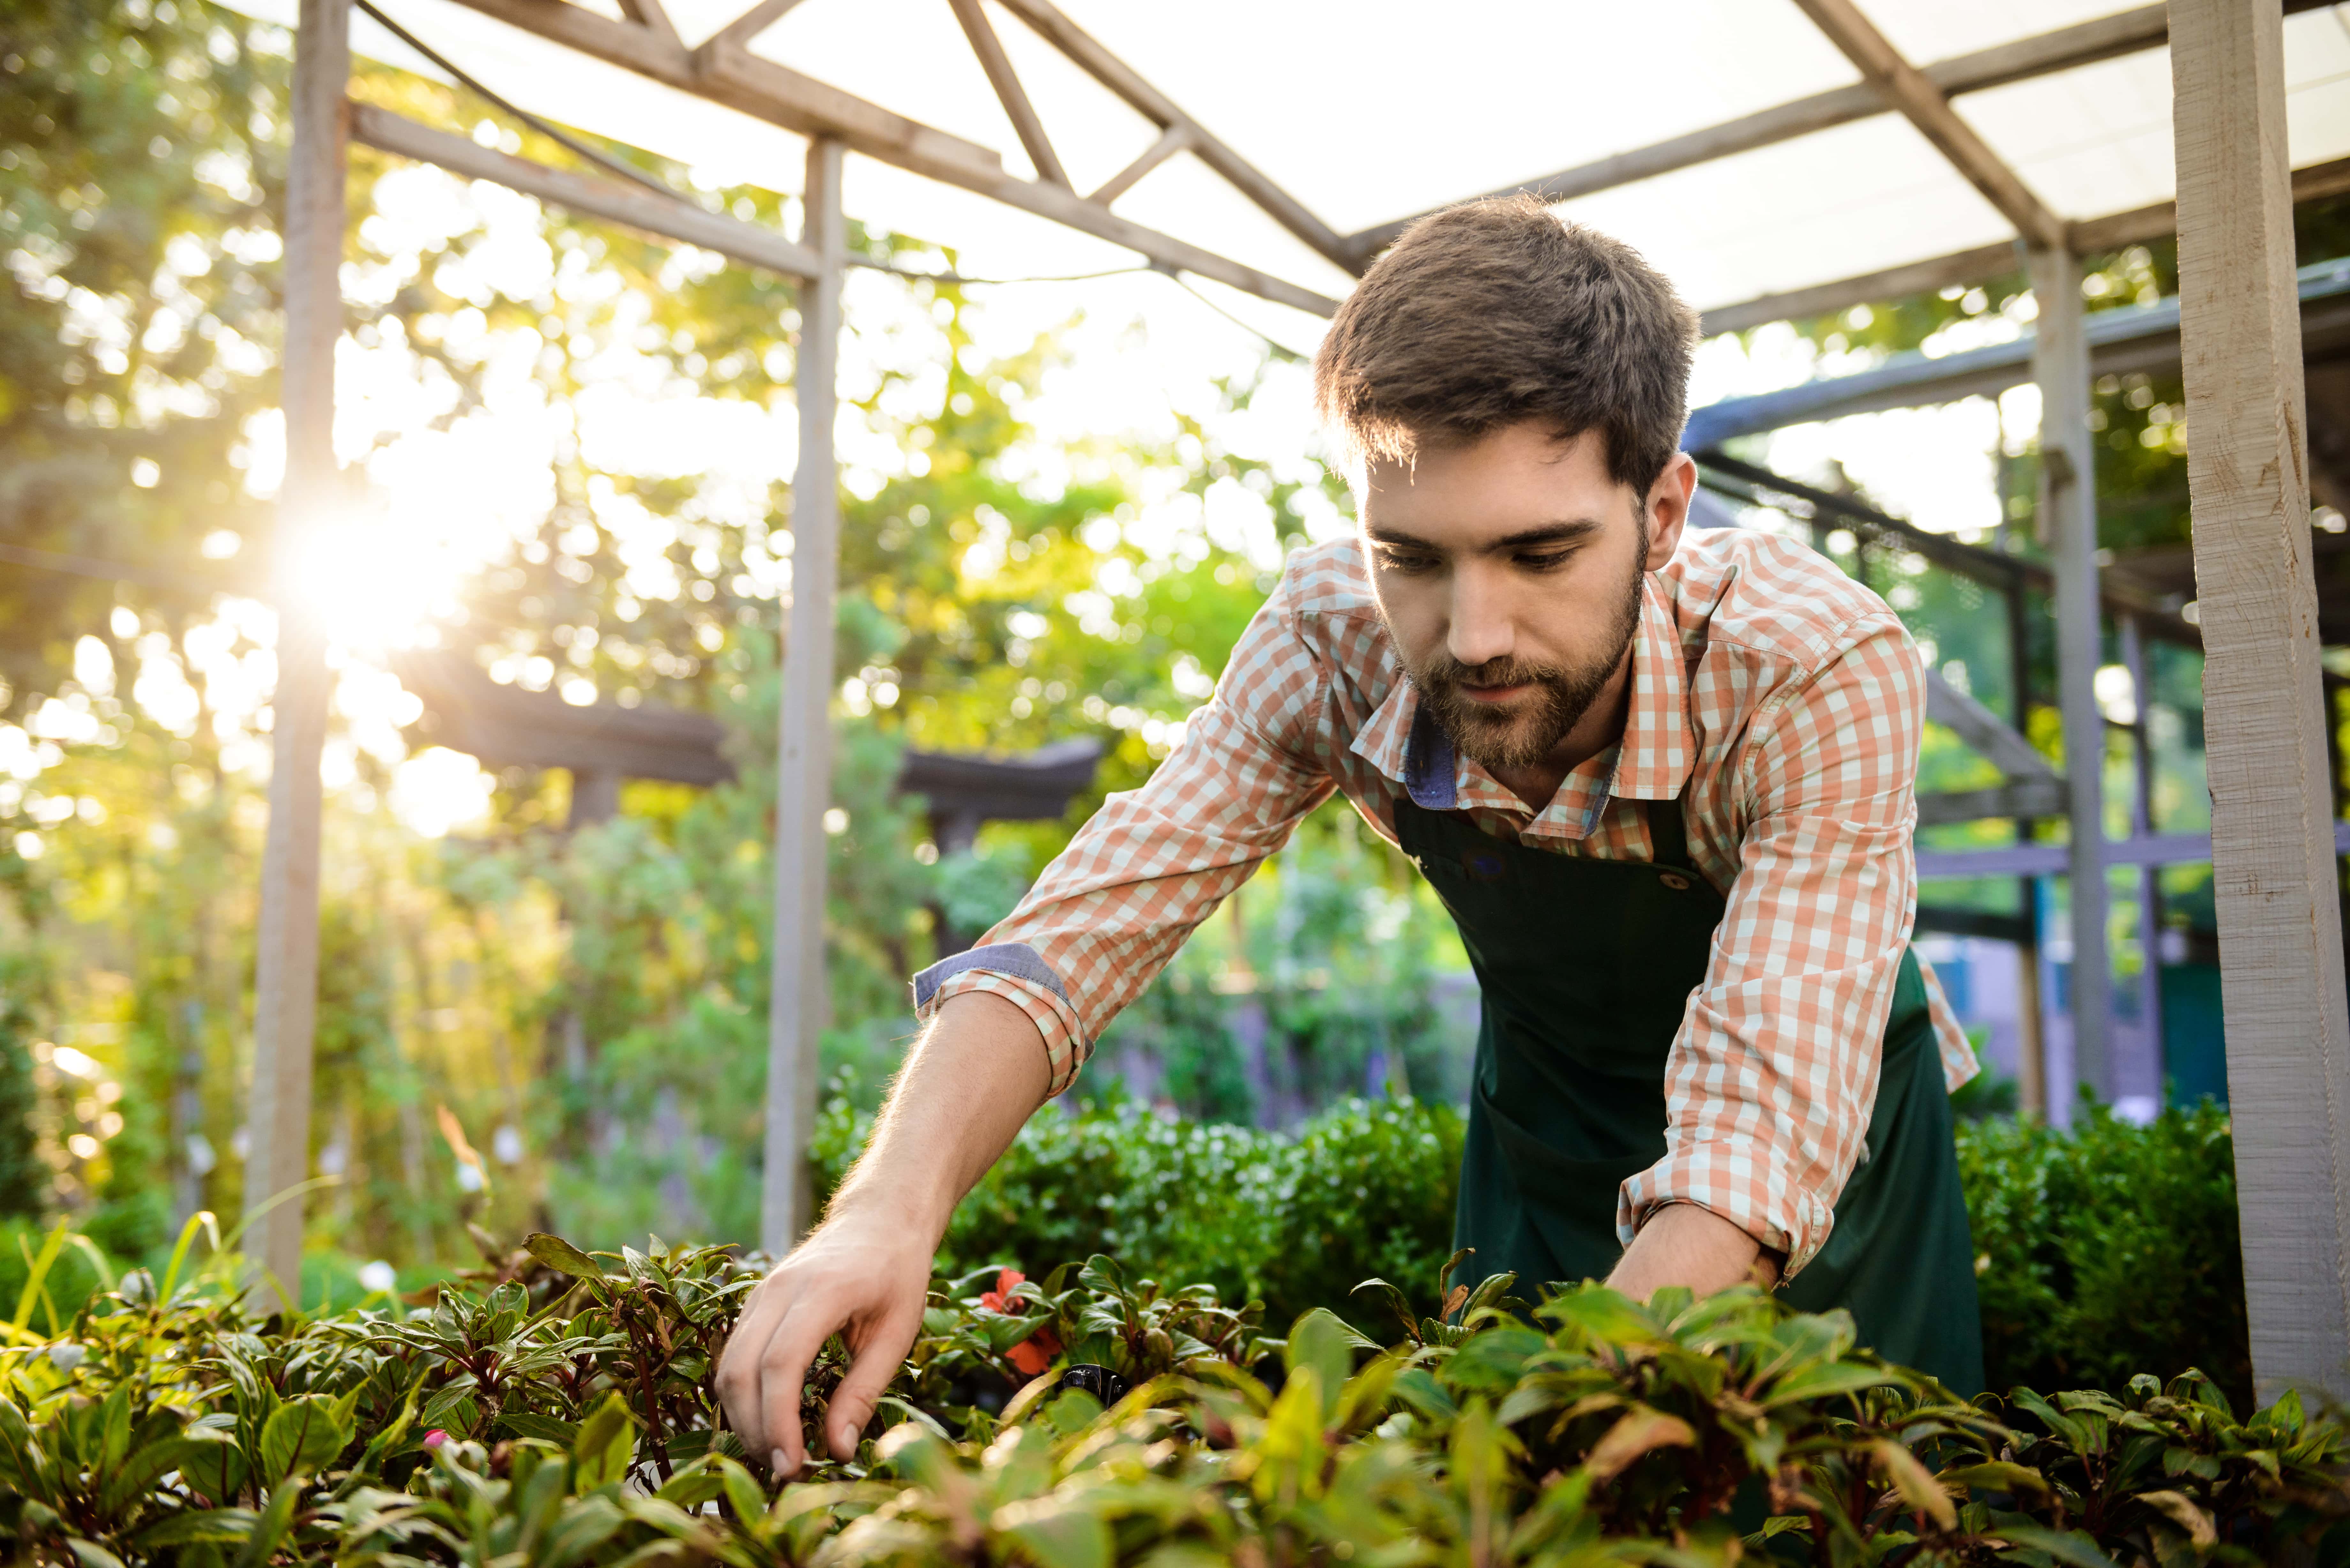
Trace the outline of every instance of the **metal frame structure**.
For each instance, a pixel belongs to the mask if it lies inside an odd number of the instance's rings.
[[[2178,230],[2197,557],[2211,675],[2210,761],[2228,1027],[2257,1367],[2262,1382],[2350,1393],[2350,1070],[2300,422],[2301,375],[2289,215],[2296,182],[2284,151],[2280,0],[2172,0],[1920,67],[1903,58],[1853,0],[1795,0],[1860,74],[1859,83],[1514,187],[1559,201],[1883,112],[1904,117],[2011,223],[2042,304],[2032,368],[2043,389],[2048,488],[2042,499],[2060,632],[2060,704],[2069,742],[2102,756],[2105,725],[2093,699],[2100,627],[2087,399],[2092,351],[2077,287],[2084,252]],[[997,0],[1002,8],[1159,129],[1159,139],[1090,195],[1075,191],[979,0],[949,3],[1038,175],[1010,175],[997,153],[754,55],[749,46],[796,1],[761,0],[698,47],[686,45],[656,0],[621,0],[618,21],[566,0],[460,0],[526,33],[811,138],[805,227],[797,240],[600,179],[546,169],[348,100],[349,0],[300,0],[286,232],[287,458],[282,551],[333,511],[338,483],[330,441],[345,143],[354,139],[789,275],[801,283],[800,464],[794,489],[795,576],[783,719],[764,1243],[788,1248],[810,1219],[800,1170],[825,1001],[822,930],[830,631],[838,521],[832,432],[845,226],[838,198],[843,154],[852,151],[1001,202],[1138,252],[1149,262],[1326,317],[1335,300],[1115,213],[1118,198],[1167,158],[1188,151],[1321,256],[1357,275],[1409,219],[1340,235],[1045,0]],[[265,858],[247,1213],[263,1214],[257,1251],[279,1281],[297,1279],[316,981],[320,752],[327,691],[322,634],[284,579],[269,836]],[[1951,97],[2168,43],[2174,61],[2178,202],[2079,223],[2054,214],[1950,106]],[[2074,894],[2076,1047],[2085,1063],[2103,1060],[2106,993],[2101,769],[2076,767],[2064,793]],[[2001,244],[1710,312],[1713,331],[2014,271],[2017,248]]]

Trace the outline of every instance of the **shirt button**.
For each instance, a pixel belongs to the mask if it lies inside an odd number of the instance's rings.
[[[1660,875],[1660,880],[1666,888],[1677,891],[1686,890],[1691,886],[1689,878],[1677,873],[1666,872]]]

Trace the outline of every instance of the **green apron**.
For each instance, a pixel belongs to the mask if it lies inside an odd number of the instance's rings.
[[[1693,990],[1701,983],[1725,900],[1690,864],[1679,801],[1648,802],[1654,863],[1559,855],[1496,838],[1477,829],[1463,812],[1425,809],[1406,797],[1396,807],[1398,838],[1452,912],[1482,991],[1482,1012],[1453,1245],[1476,1249],[1465,1278],[1513,1271],[1524,1285],[1606,1277],[1622,1255],[1615,1227],[1619,1186],[1666,1155],[1666,1065]],[[1904,952],[1883,1042],[1883,1064],[1863,1156],[1837,1202],[1830,1241],[1780,1294],[1802,1311],[1850,1310],[1863,1345],[1934,1376],[1964,1397],[1982,1388],[1982,1355],[1970,1227],[1955,1160],[1952,1116],[1915,954]]]

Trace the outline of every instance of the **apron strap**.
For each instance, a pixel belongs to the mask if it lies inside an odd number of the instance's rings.
[[[1652,846],[1652,864],[1690,871],[1705,880],[1694,866],[1689,851],[1681,802],[1675,798],[1642,801]]]

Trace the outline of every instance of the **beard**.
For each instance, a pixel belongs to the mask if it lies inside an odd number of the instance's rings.
[[[1618,600],[1615,619],[1593,658],[1560,667],[1508,658],[1468,667],[1440,649],[1430,660],[1405,667],[1424,709],[1457,751],[1489,770],[1529,767],[1545,758],[1587,713],[1622,662],[1638,627],[1647,547],[1645,517],[1627,588]],[[1502,706],[1466,696],[1463,686],[1492,687],[1528,685],[1534,690]]]

